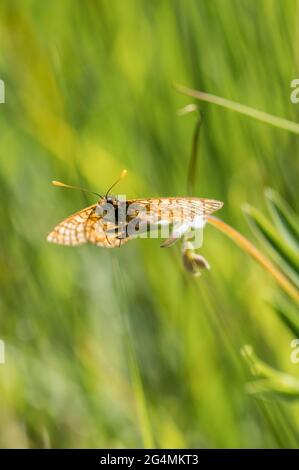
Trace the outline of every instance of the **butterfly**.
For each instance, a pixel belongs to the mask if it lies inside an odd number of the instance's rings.
[[[191,229],[198,229],[203,228],[207,216],[224,206],[221,201],[211,199],[184,197],[168,197],[125,200],[119,197],[108,195],[112,188],[128,173],[124,170],[116,182],[110,187],[105,196],[97,194],[100,198],[97,203],[83,209],[70,216],[61,222],[49,233],[47,240],[53,243],[72,246],[84,244],[88,242],[100,247],[111,248],[119,247],[123,244],[136,237],[153,233],[160,227],[167,226],[171,228],[171,235],[162,243],[162,247],[170,246]],[[54,181],[53,185],[92,192],[81,188]]]

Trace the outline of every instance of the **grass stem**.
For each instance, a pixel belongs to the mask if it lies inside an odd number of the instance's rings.
[[[237,102],[232,101],[225,98],[193,89],[184,86],[179,84],[174,84],[175,90],[185,95],[207,102],[212,103],[248,116],[271,125],[291,132],[299,135],[299,124],[289,120],[272,115],[263,111],[258,110],[242,104]]]

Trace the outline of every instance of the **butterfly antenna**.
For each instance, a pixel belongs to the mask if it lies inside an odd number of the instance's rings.
[[[127,175],[127,171],[125,168],[121,173],[119,177],[112,185],[108,190],[106,193],[105,197],[106,199],[108,195],[113,188]]]
[[[102,198],[102,197],[99,193],[91,191],[87,189],[79,187],[66,184],[59,181],[55,181],[55,180],[51,182],[54,186],[67,188],[70,189],[74,189],[78,190],[92,194],[96,195]]]

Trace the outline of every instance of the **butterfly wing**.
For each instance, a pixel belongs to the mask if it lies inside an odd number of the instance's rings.
[[[63,245],[71,245],[71,246],[83,244],[87,241],[86,237],[85,228],[86,222],[88,218],[95,209],[95,205],[92,205],[70,216],[61,222],[51,231],[47,237],[47,241]]]
[[[179,198],[173,197],[168,198],[160,198],[138,199],[128,201],[132,209],[130,217],[132,218],[136,217],[145,222],[150,223],[158,223],[165,222],[171,224],[175,224],[176,222],[191,221],[197,217],[202,217],[204,221],[208,215],[218,210],[223,206],[223,202],[216,200],[201,198],[197,198],[183,197]]]
[[[161,198],[139,199],[129,201],[130,207],[128,221],[133,220],[136,227],[136,220],[139,225],[139,235],[150,230],[156,230],[161,226],[171,226],[172,230],[171,237],[162,243],[161,247],[169,247],[191,229],[197,230],[203,228],[205,224],[208,215],[223,207],[223,202],[210,199],[201,198],[179,197],[181,198],[173,197],[170,198]],[[130,225],[127,230],[130,234]]]
[[[109,229],[112,233],[113,224],[105,221],[95,213],[96,205],[94,204],[70,216],[57,225],[48,235],[47,240],[50,242],[58,244],[71,246],[80,245],[88,242],[102,247],[111,248],[117,247],[129,240],[125,238],[120,239],[114,234],[109,233]],[[119,232],[118,231],[118,236],[124,235]]]

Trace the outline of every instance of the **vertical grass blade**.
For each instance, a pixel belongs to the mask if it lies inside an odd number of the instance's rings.
[[[141,432],[144,448],[154,448],[155,446],[150,420],[149,416],[147,403],[137,361],[136,356],[134,352],[132,347],[130,347],[129,356],[129,361],[131,376],[132,383],[137,411]]]

